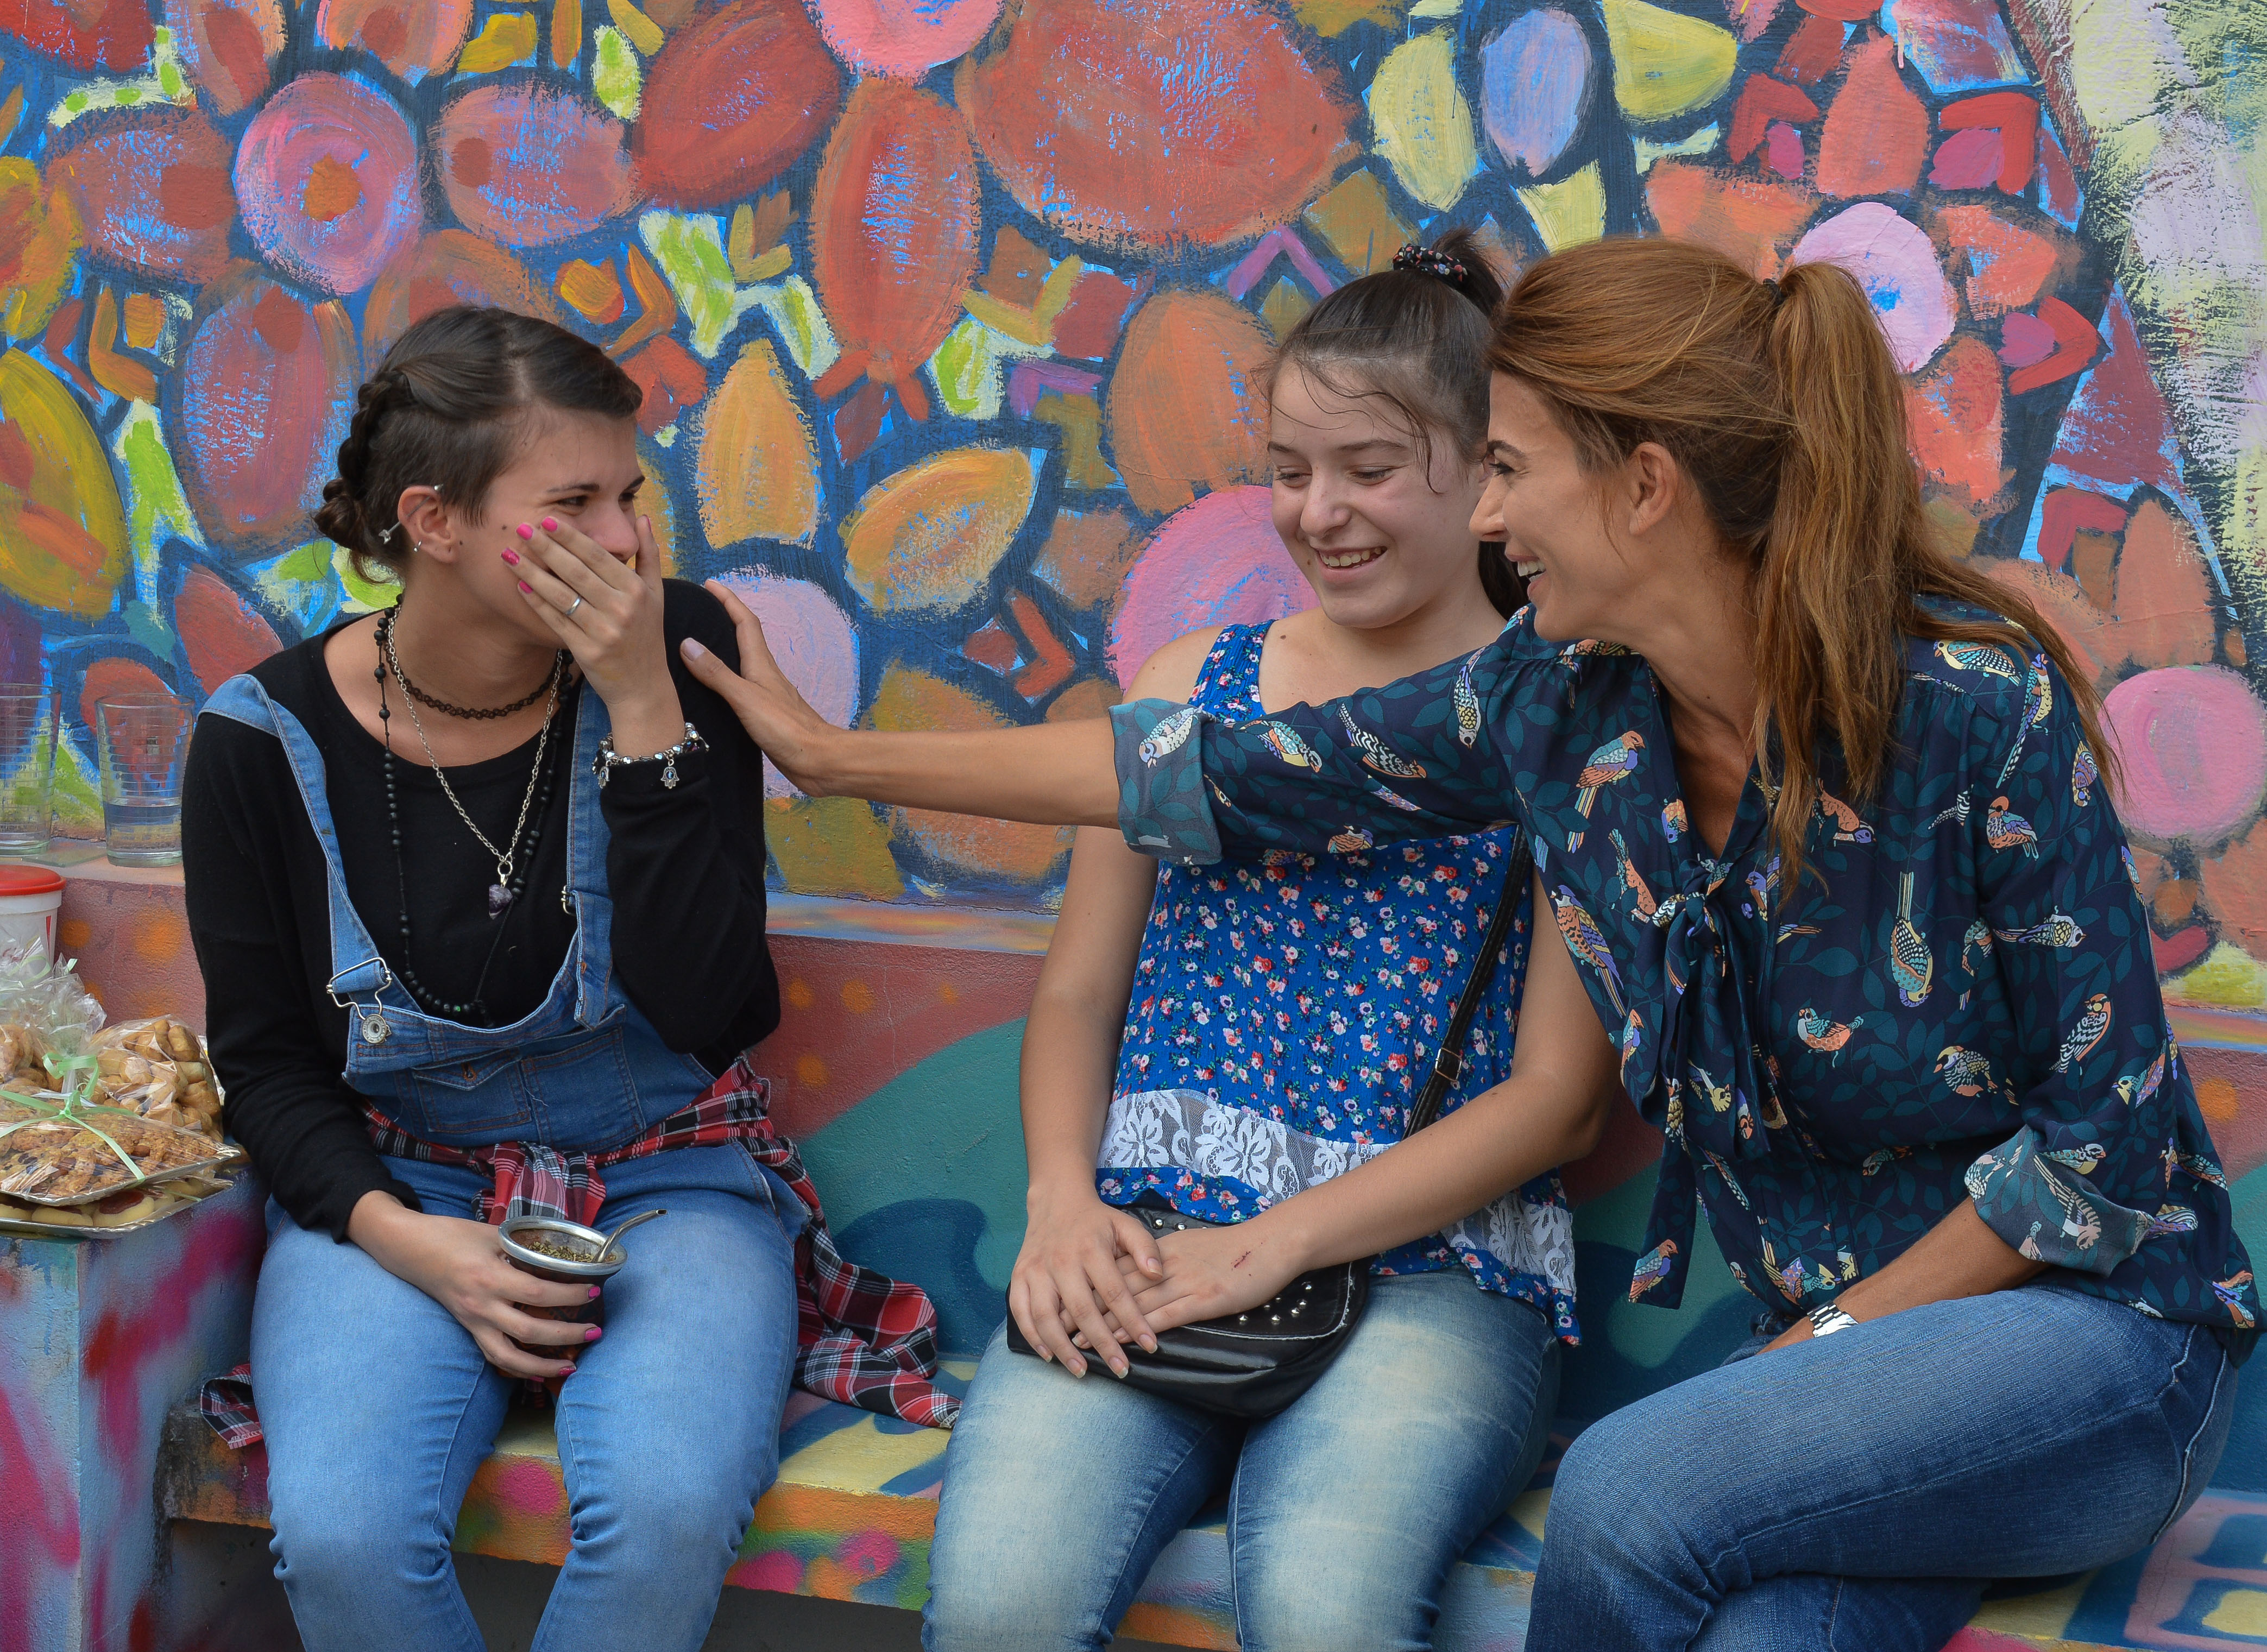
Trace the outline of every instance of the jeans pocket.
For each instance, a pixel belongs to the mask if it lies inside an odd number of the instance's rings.
[[[2182,1389],[2201,1396],[2202,1402],[2181,1452],[2175,1500],[2163,1521],[2150,1536],[2150,1546],[2158,1542],[2201,1496],[2227,1443],[2233,1422],[2236,1369],[2219,1339],[2205,1327],[2192,1326],[2183,1362],[2183,1369],[2193,1361],[2199,1369],[2191,1379],[2184,1369],[2171,1386],[2175,1440],[2187,1407],[2179,1404]]]

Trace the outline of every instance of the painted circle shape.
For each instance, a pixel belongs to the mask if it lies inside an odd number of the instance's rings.
[[[1878,315],[1902,372],[1917,372],[1950,337],[1956,318],[1957,304],[1927,234],[1882,202],[1866,201],[1815,225],[1795,246],[1789,264],[1821,261],[1837,263],[1856,277]]]
[[[819,716],[837,725],[847,725],[857,713],[859,691],[859,657],[856,634],[847,617],[822,588],[811,583],[755,570],[743,570],[721,576],[721,580],[760,620],[767,642],[782,672]],[[793,797],[803,795],[767,760],[763,762],[767,797]]]
[[[990,29],[1001,10],[1001,0],[816,0],[815,7],[824,37],[840,56],[863,72],[916,80],[929,69],[963,56]]]
[[[2120,813],[2133,833],[2162,843],[2183,839],[2205,846],[2227,839],[2256,816],[2267,782],[2267,712],[2241,675],[2224,666],[2207,664],[2149,670],[2117,684],[2104,699],[2104,719],[2123,767]]]
[[[1111,670],[1126,683],[1163,644],[1204,626],[1268,622],[1315,606],[1317,599],[1273,527],[1270,488],[1246,485],[1209,494],[1173,514],[1160,525],[1125,579],[1111,621],[1107,654]]]
[[[331,73],[310,73],[287,84],[254,116],[238,148],[232,177],[242,219],[255,243],[281,272],[334,295],[354,292],[368,284],[422,229],[415,139],[401,112],[390,99],[357,81]]]

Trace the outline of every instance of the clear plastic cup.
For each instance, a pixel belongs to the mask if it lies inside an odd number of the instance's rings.
[[[36,683],[0,683],[0,858],[18,858],[39,855],[48,849],[52,835],[53,780],[56,731],[54,695],[46,685]]]
[[[112,696],[98,701],[97,715],[107,859],[121,866],[160,866],[178,863],[181,858],[180,833],[181,787],[190,724],[188,708],[169,694],[144,694]]]

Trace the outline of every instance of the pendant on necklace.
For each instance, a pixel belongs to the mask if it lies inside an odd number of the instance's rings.
[[[503,914],[514,899],[514,894],[504,883],[498,882],[490,884],[487,892],[488,914],[492,920]]]

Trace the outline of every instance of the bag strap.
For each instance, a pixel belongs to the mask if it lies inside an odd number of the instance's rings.
[[[1492,981],[1515,911],[1527,894],[1533,874],[1533,853],[1527,832],[1518,831],[1504,885],[1471,975],[1454,1009],[1448,1031],[1438,1049],[1434,1066],[1413,1109],[1404,1139],[1434,1121],[1452,1086],[1461,1078],[1464,1064],[1463,1051],[1485,990]]]

